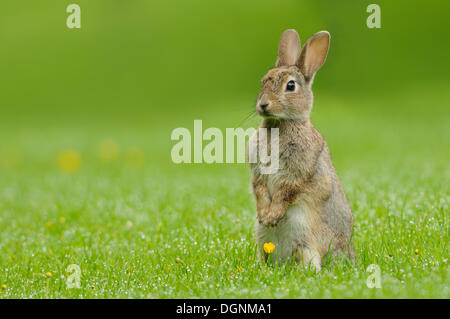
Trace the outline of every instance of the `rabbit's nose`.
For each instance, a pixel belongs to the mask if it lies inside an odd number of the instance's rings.
[[[266,94],[263,94],[260,100],[259,101],[259,106],[261,110],[261,111],[265,112],[268,107],[270,103],[269,104],[269,100]]]

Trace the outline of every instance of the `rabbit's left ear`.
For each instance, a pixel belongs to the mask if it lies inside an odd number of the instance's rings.
[[[278,51],[278,55],[276,63],[276,67],[287,66],[295,65],[298,59],[300,51],[300,39],[295,29],[289,29],[284,31],[280,39]]]
[[[300,69],[307,80],[311,80],[317,71],[324,63],[326,59],[329,47],[330,41],[330,34],[326,31],[320,31],[309,38],[302,50],[298,61],[297,65]]]

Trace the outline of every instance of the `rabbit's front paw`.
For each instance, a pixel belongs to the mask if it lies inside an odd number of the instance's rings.
[[[268,206],[265,207],[260,209],[259,209],[257,213],[257,217],[260,224],[264,224],[264,222],[263,222],[268,214],[269,214],[270,207]]]
[[[268,227],[272,227],[276,226],[279,222],[284,216],[283,212],[279,210],[276,210],[272,209],[267,213],[269,214],[264,215],[262,219],[260,219],[260,223],[265,226]]]

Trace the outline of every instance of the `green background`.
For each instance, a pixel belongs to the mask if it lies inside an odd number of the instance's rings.
[[[377,1],[381,8],[381,30],[366,27],[368,1],[252,1],[97,1],[77,0],[81,8],[81,30],[66,27],[68,1],[34,1],[3,1],[0,5],[0,169],[0,281],[8,286],[1,294],[5,297],[400,297],[448,297],[448,210],[450,167],[450,121],[449,3],[444,1]],[[311,121],[325,137],[355,215],[355,246],[359,257],[354,266],[326,270],[320,277],[294,268],[274,269],[257,265],[252,233],[254,206],[249,187],[249,172],[245,164],[197,165],[175,165],[170,158],[172,129],[179,127],[193,128],[193,119],[203,119],[203,127],[255,127],[260,119],[252,114],[262,75],[275,64],[278,39],[285,28],[297,28],[303,44],[316,31],[327,30],[331,33],[331,46],[325,66],[318,72],[314,83],[315,103]],[[81,158],[81,167],[71,175],[59,171],[56,156],[68,148],[77,151]],[[371,262],[380,265],[387,281],[382,291],[365,287],[365,270]],[[121,150],[118,158],[106,164],[97,158],[97,147],[105,140],[114,140]],[[65,289],[66,266],[72,263],[80,264],[83,274],[82,289]],[[130,148],[140,150],[146,159],[139,167],[127,167],[125,155]],[[48,270],[55,274],[50,281],[42,277]],[[68,222],[57,224],[60,216]],[[238,277],[236,267],[244,268]]]

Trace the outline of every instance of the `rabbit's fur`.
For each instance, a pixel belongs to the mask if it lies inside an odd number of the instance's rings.
[[[315,73],[324,63],[328,52],[330,36],[328,32],[322,31],[312,36],[301,50],[299,36],[295,30],[286,30],[281,36],[276,67],[268,71],[262,80],[262,87],[257,100],[256,110],[263,118],[259,128],[268,128],[267,137],[270,142],[270,128],[279,128],[279,168],[276,173],[264,175],[261,171],[261,163],[250,164],[252,176],[251,182],[256,201],[257,219],[255,230],[257,243],[261,252],[264,243],[271,242],[276,246],[273,256],[275,261],[282,262],[294,256],[297,263],[308,265],[320,270],[326,256],[335,256],[343,253],[352,258],[354,254],[351,238],[353,219],[351,209],[331,160],[329,148],[323,137],[311,124],[309,116],[313,103],[312,84]],[[293,79],[296,88],[288,92],[287,83]],[[258,143],[258,130],[249,140]],[[267,254],[261,253],[261,260],[267,259]]]

